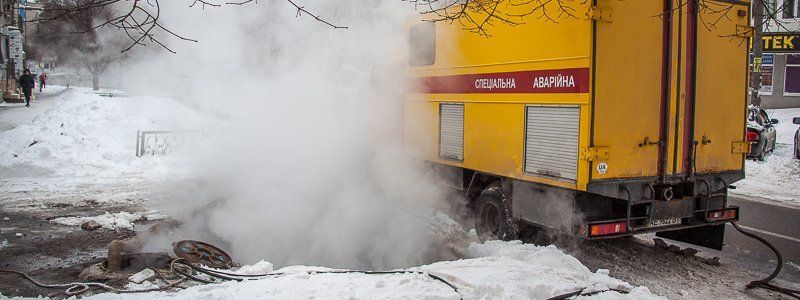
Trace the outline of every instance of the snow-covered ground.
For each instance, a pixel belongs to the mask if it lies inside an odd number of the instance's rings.
[[[160,180],[181,178],[183,166],[172,157],[135,158],[136,130],[185,129],[207,128],[209,124],[203,114],[189,106],[169,98],[146,96],[107,97],[83,88],[68,88],[50,94],[54,99],[39,111],[2,112],[23,121],[12,129],[0,132],[0,185],[3,189],[0,199],[6,209],[26,210],[47,209],[66,204],[78,207],[98,207],[92,214],[70,215],[52,219],[51,223],[76,227],[91,220],[106,229],[132,229],[135,222],[164,217],[149,208],[138,211],[122,211],[114,208],[136,202],[147,208],[147,200],[162,194]],[[92,296],[99,299],[138,298],[293,298],[343,298],[526,299],[540,299],[585,288],[589,291],[605,291],[591,297],[603,299],[639,299],[658,298],[645,287],[636,287],[617,279],[603,265],[594,273],[573,257],[552,246],[543,247],[512,242],[491,242],[484,244],[466,242],[458,251],[462,260],[442,261],[408,269],[439,275],[458,287],[458,292],[426,275],[413,273],[380,275],[315,273],[329,268],[294,265],[275,270],[285,275],[238,283],[231,282],[191,287],[181,291],[126,295],[104,294]],[[773,111],[772,116],[782,121],[778,127],[779,148],[764,162],[747,161],[747,179],[738,183],[734,193],[769,198],[786,205],[800,205],[800,192],[795,186],[800,180],[800,161],[791,158],[791,140],[797,125],[791,124],[791,118],[800,114],[800,109]],[[264,262],[248,268],[258,273],[272,271],[271,264]],[[447,241],[453,233],[434,226],[434,230]],[[153,286],[152,282],[144,282],[131,288]],[[631,294],[621,294],[608,289],[630,290]]]
[[[800,161],[793,156],[793,139],[798,126],[792,123],[793,117],[800,117],[800,109],[779,109],[767,111],[771,118],[778,119],[780,123],[776,126],[777,136],[776,150],[762,162],[750,160],[746,161],[746,179],[736,183],[736,190],[730,190],[732,194],[751,196],[771,203],[793,207],[800,207]]]
[[[73,226],[92,220],[107,229],[131,229],[135,221],[160,217],[156,212],[107,211],[102,208],[129,202],[140,197],[137,193],[143,190],[155,190],[156,184],[146,178],[174,178],[182,172],[172,157],[150,157],[143,159],[134,157],[136,130],[179,129],[196,129],[208,125],[199,112],[177,101],[167,98],[144,96],[106,97],[83,88],[71,88],[55,96],[54,103],[44,111],[9,130],[0,132],[0,183],[5,191],[0,197],[6,209],[27,210],[47,209],[63,203],[75,206],[99,207],[95,214],[86,216],[68,216],[52,219],[52,223]],[[446,285],[423,274],[389,274],[385,275],[349,274],[320,274],[313,271],[329,270],[323,267],[290,266],[277,270],[287,275],[236,283],[232,282],[198,286],[171,293],[163,292],[130,295],[104,294],[93,296],[99,299],[134,298],[205,298],[228,299],[256,298],[327,299],[351,298],[456,299],[530,299],[545,298],[586,288],[586,292],[600,292],[591,297],[603,299],[639,299],[658,298],[643,287],[636,287],[615,278],[605,269],[592,272],[575,258],[552,246],[543,247],[512,242],[492,242],[484,244],[473,243],[460,250],[466,258],[415,267],[410,270],[434,273],[446,279],[458,288],[458,294]],[[631,294],[621,294],[608,289],[630,290]],[[64,193],[76,194],[65,198]]]
[[[141,220],[148,220],[146,221],[159,220],[167,217],[157,212],[135,213],[131,213],[122,211],[124,212],[112,213],[107,212],[101,215],[89,217],[63,217],[54,219],[49,222],[69,226],[79,226],[87,222],[92,221],[96,222],[99,227],[112,230],[123,229],[134,230],[134,222]]]
[[[106,97],[89,89],[72,87],[57,96],[56,103],[30,120],[10,130],[0,132],[0,178],[25,178],[49,176],[100,178],[125,174],[149,172],[173,172],[158,159],[139,160],[133,155],[136,143],[136,130],[202,128],[204,123],[197,111],[179,102],[166,98],[148,96],[116,97]],[[11,118],[28,113],[23,109],[4,113],[3,118]]]
[[[0,110],[3,116],[0,120],[0,131],[5,131],[13,128],[21,124],[29,123],[35,116],[42,113],[51,107],[54,102],[49,100],[66,91],[66,87],[62,86],[48,86],[41,92],[34,92],[35,98],[32,102],[32,107],[24,107],[25,103],[10,103],[0,101]]]
[[[292,266],[275,271],[284,275],[270,277],[242,282],[234,282],[197,286],[176,292],[154,292],[146,294],[101,294],[86,299],[267,299],[481,299],[544,299],[579,290],[598,293],[586,298],[597,299],[662,299],[643,287],[634,287],[629,284],[609,276],[607,270],[601,269],[593,273],[573,257],[565,254],[554,246],[543,247],[517,242],[506,242],[494,241],[483,244],[472,244],[469,248],[470,258],[454,261],[441,262],[409,269],[437,275],[456,287],[457,291],[425,274],[415,273],[377,275],[356,273],[340,274],[317,273],[332,270],[320,267]],[[242,273],[249,274],[271,272],[271,264],[260,263],[260,267]],[[608,289],[627,290],[630,294],[622,294]],[[142,283],[140,287],[152,287],[152,283]]]

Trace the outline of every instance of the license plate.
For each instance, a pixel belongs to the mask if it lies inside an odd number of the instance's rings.
[[[657,227],[674,225],[682,223],[680,218],[668,218],[670,219],[652,220],[650,223],[650,227]]]

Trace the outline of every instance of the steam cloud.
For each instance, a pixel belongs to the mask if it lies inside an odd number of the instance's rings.
[[[175,31],[199,40],[198,44],[174,41],[170,45],[178,54],[146,54],[126,68],[125,89],[149,93],[167,94],[219,112],[230,126],[224,131],[227,136],[211,148],[198,149],[191,159],[197,180],[188,182],[158,204],[175,212],[185,224],[175,234],[150,237],[150,248],[162,248],[175,238],[205,240],[221,244],[240,262],[251,263],[264,258],[278,265],[298,264],[381,269],[415,265],[440,259],[449,252],[428,224],[437,209],[444,209],[442,192],[402,146],[402,96],[396,92],[402,87],[406,19],[414,9],[398,1],[349,0],[345,1],[309,1],[305,4],[333,22],[349,26],[347,30],[332,29],[307,17],[295,18],[296,11],[280,0],[243,6],[200,10],[187,8],[179,1],[166,9],[164,18]]]

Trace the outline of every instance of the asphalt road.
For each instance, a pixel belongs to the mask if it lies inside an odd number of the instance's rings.
[[[756,199],[746,199],[742,196],[729,196],[729,204],[740,206],[740,220],[738,224],[744,229],[763,237],[771,243],[782,253],[784,260],[800,266],[800,208],[792,208],[773,205],[761,202]],[[774,254],[762,244],[737,232],[730,224],[726,229],[726,246],[750,254],[762,260],[774,260]]]

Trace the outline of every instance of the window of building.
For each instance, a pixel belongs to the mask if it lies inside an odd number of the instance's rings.
[[[426,66],[433,65],[435,61],[435,53],[436,27],[434,23],[430,22],[425,22],[411,27],[409,34],[409,64],[412,66]]]
[[[786,19],[790,19],[795,18],[798,16],[798,4],[800,4],[800,1],[796,0],[783,0],[782,4],[780,9],[782,18]]]
[[[766,8],[765,14],[773,18],[777,18],[776,13],[777,15],[778,0],[770,0],[766,2],[766,5],[765,10]]]
[[[784,87],[784,94],[787,95],[800,96],[800,54],[787,54],[786,57],[785,78]]]

